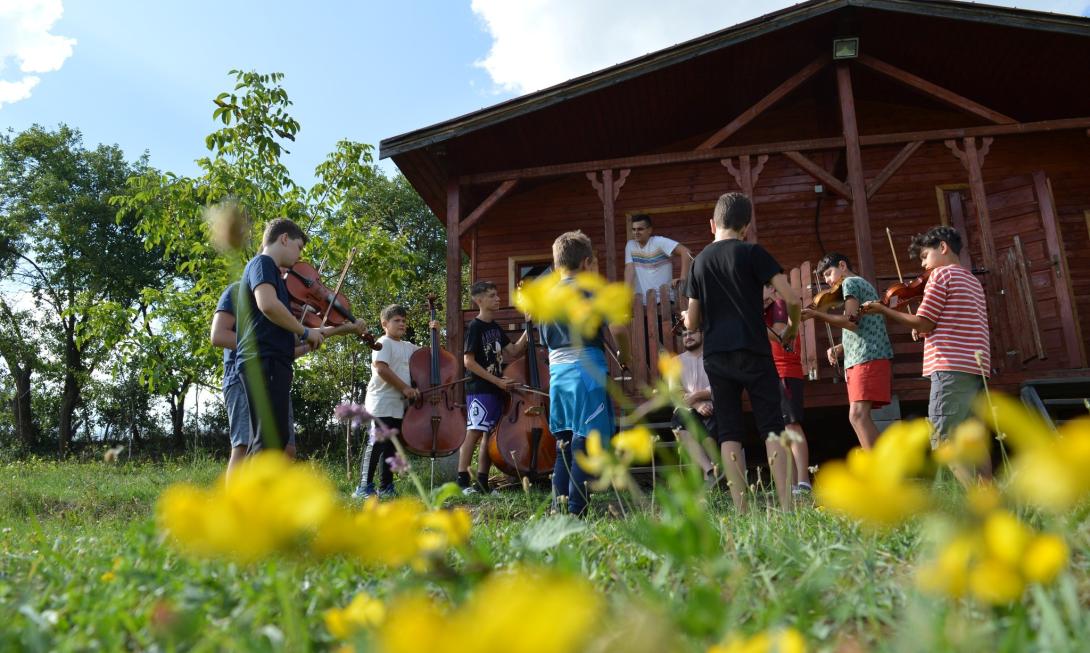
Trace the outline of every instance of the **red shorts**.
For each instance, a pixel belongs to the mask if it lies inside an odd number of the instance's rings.
[[[890,359],[875,359],[852,367],[845,370],[849,402],[866,401],[872,402],[872,408],[880,407],[890,403],[892,374]]]

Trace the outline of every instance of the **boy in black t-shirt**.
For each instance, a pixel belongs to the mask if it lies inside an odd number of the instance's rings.
[[[780,409],[779,379],[772,357],[764,320],[763,289],[770,282],[788,306],[789,322],[782,336],[788,343],[794,339],[800,322],[801,303],[776,260],[762,246],[743,240],[753,212],[749,198],[739,193],[726,193],[719,198],[710,225],[715,239],[694,260],[686,293],[691,299],[684,317],[687,330],[704,330],[704,364],[711,386],[716,419],[717,436],[732,497],[739,510],[745,511],[746,467],[743,447],[742,390],[748,394],[761,437],[784,432],[784,423]],[[787,455],[778,441],[766,440],[766,448],[781,507],[785,510],[791,509],[791,488],[788,480]]]
[[[471,295],[480,312],[469,324],[466,334],[464,350],[464,365],[470,377],[466,384],[467,435],[460,449],[457,481],[465,494],[489,493],[488,476],[490,465],[487,449],[488,436],[495,428],[503,412],[505,395],[517,382],[502,376],[503,360],[516,357],[526,350],[525,333],[518,342],[512,344],[500,326],[493,321],[493,314],[501,304],[495,284],[489,281],[478,281],[471,286]],[[481,444],[478,459],[476,485],[470,485],[469,465],[478,439]]]
[[[283,217],[269,221],[264,233],[262,250],[248,262],[239,285],[235,307],[238,311],[236,324],[237,338],[236,369],[243,382],[248,403],[252,434],[247,451],[250,455],[266,447],[283,449],[290,430],[290,393],[296,344],[305,341],[313,349],[319,348],[325,338],[321,330],[304,328],[290,312],[290,298],[280,270],[296,263],[308,238],[294,222]]]

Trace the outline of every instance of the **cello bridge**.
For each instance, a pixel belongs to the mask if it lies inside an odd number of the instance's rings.
[[[524,411],[524,415],[534,417],[541,416],[544,412],[543,407],[539,406],[530,406]]]

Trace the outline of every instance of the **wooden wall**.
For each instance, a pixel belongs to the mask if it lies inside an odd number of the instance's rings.
[[[594,240],[605,273],[602,206],[590,182],[582,174],[564,178],[526,183],[492,209],[477,228],[472,278],[496,281],[505,305],[510,303],[507,290],[508,260],[510,256],[549,255],[552,240],[563,231],[580,228]],[[1077,311],[1086,348],[1090,348],[1090,216],[1090,140],[1085,131],[996,137],[982,168],[986,184],[1042,169],[1051,181],[1073,282]],[[781,154],[769,155],[756,187],[755,196],[759,240],[787,269],[807,260],[814,262],[826,251],[838,251],[856,259],[850,203],[827,192],[822,198],[819,226],[815,230],[815,181]],[[717,196],[738,189],[727,169],[715,162],[633,169],[616,202],[617,267],[622,271],[627,213],[676,207],[682,208],[655,214],[655,233],[676,238],[697,253],[711,238],[707,222]],[[906,249],[911,236],[941,222],[935,187],[968,183],[968,174],[942,142],[925,143],[869,202],[874,257],[880,285],[885,286],[896,274],[885,232],[890,227],[905,276],[914,276],[919,264],[908,260]],[[919,378],[921,346],[901,330],[894,329],[896,389],[904,401],[926,399],[927,383]],[[1004,374],[996,382],[1015,385],[1027,376],[1047,376],[1069,366],[1054,328],[1045,332],[1050,359],[1020,374]],[[863,148],[866,179],[872,179],[899,150],[900,146]],[[846,404],[843,387],[826,382],[813,385],[808,398],[809,405]],[[841,152],[809,153],[829,170],[836,170]],[[1055,324],[1055,314],[1040,314],[1043,323]],[[975,215],[966,215],[970,231],[975,231]],[[500,319],[517,320],[513,311],[505,311]],[[819,345],[824,346],[824,334],[819,331]]]

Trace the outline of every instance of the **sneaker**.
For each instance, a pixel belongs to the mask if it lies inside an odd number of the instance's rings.
[[[462,494],[467,496],[472,495],[478,494],[479,492],[477,488],[471,485],[466,487],[462,488]]]
[[[812,492],[812,488],[810,484],[801,483],[796,485],[792,489],[792,494],[796,497],[807,497],[811,496]]]
[[[360,484],[355,490],[352,495],[352,499],[364,500],[376,494],[376,490],[373,484],[366,485]]]
[[[391,499],[397,497],[397,492],[393,486],[385,486],[387,487],[380,488],[378,492],[378,497],[382,499]]]

